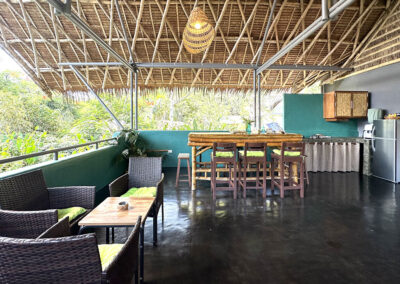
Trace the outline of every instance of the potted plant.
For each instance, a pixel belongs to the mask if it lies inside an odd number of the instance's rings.
[[[121,154],[123,158],[129,160],[130,166],[134,164],[139,165],[145,163],[150,163],[154,165],[160,165],[158,167],[161,169],[162,159],[164,158],[160,152],[149,152],[146,148],[146,144],[142,137],[140,136],[138,131],[134,130],[122,130],[119,136],[119,143],[123,143],[124,149]],[[161,175],[161,170],[159,174]]]
[[[119,135],[119,142],[123,143],[125,148],[121,153],[124,158],[129,159],[129,157],[146,157],[147,155],[146,149],[144,141],[140,138],[139,133],[138,131],[134,130],[122,130]]]
[[[251,123],[252,123],[255,121],[253,120],[242,117],[242,119],[244,122],[246,126],[246,132],[247,134],[251,134]]]

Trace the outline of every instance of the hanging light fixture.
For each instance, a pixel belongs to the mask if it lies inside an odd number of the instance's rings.
[[[183,43],[187,51],[193,54],[199,53],[207,49],[211,44],[214,38],[215,34],[214,28],[206,15],[203,10],[196,6],[192,11],[189,17],[188,22],[184,30],[183,37]]]

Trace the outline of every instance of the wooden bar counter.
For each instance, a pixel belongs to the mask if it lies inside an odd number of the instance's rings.
[[[279,147],[282,142],[298,142],[303,140],[303,136],[299,134],[251,134],[237,133],[235,134],[227,132],[193,132],[188,134],[188,146],[192,146],[192,190],[196,190],[196,183],[197,179],[208,180],[210,179],[206,177],[201,178],[196,175],[201,170],[196,166],[198,165],[197,158],[201,156],[201,154],[212,148],[213,142],[234,143],[239,147],[244,147],[245,143],[248,142],[252,143],[259,142],[267,143],[269,147]]]

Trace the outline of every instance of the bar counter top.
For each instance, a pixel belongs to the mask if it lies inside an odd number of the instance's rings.
[[[240,147],[244,146],[245,142],[261,142],[268,143],[269,146],[280,146],[282,142],[297,142],[302,141],[303,137],[301,134],[293,134],[289,133],[281,134],[254,134],[240,133],[218,132],[193,132],[188,134],[188,145],[193,147],[194,146],[212,146],[214,142],[231,143],[236,143]]]

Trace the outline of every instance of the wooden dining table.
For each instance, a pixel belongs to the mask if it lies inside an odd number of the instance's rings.
[[[135,227],[138,217],[142,216],[141,222],[139,243],[140,243],[139,259],[140,279],[140,283],[143,283],[144,279],[144,272],[143,268],[144,260],[144,228],[147,217],[156,198],[152,197],[108,197],[87,215],[83,219],[79,221],[78,225],[80,226],[79,234],[83,233],[84,229],[91,228],[102,227],[106,228],[106,243],[109,243],[109,229],[117,227]],[[120,201],[126,201],[129,205],[127,210],[120,210],[116,207]]]
[[[267,143],[269,147],[280,147],[282,142],[299,142],[303,140],[303,136],[299,134],[284,133],[264,134],[231,133],[227,132],[192,132],[188,134],[188,146],[192,147],[192,176],[191,183],[192,190],[196,190],[197,180],[201,179],[204,180],[209,180],[208,176],[201,178],[197,175],[200,171],[197,164],[206,164],[201,161],[196,161],[198,158],[201,160],[201,155],[208,150],[211,150],[214,142],[221,143],[235,143],[239,147],[244,147],[246,142],[255,143],[260,142]]]

